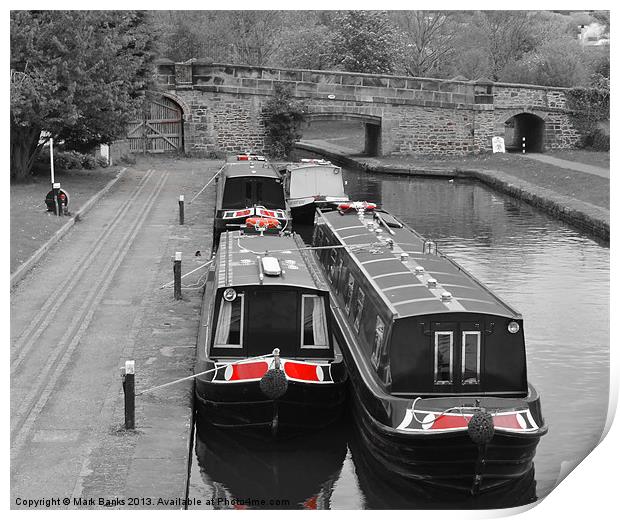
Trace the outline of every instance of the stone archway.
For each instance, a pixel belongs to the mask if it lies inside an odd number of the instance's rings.
[[[370,156],[380,156],[382,153],[382,117],[370,114],[355,113],[344,111],[321,112],[311,112],[306,115],[306,121],[309,123],[320,121],[352,121],[361,123],[364,128],[364,144],[363,153]]]
[[[505,120],[505,142],[507,150],[522,152],[524,148],[526,152],[539,153],[543,152],[545,148],[545,122],[543,118],[535,114],[528,112],[520,112]]]

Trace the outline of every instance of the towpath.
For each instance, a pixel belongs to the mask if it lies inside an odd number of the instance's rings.
[[[524,154],[523,157],[559,167],[560,168],[567,169],[598,176],[609,179],[610,177],[610,168],[603,168],[578,162],[558,158],[537,153]]]
[[[220,161],[172,160],[150,161],[130,169],[11,292],[11,508],[25,508],[24,500],[57,499],[52,508],[132,508],[131,499],[139,499],[136,508],[180,508],[170,499],[182,499],[185,495],[190,436],[192,384],[187,382],[136,397],[136,431],[125,432],[123,398],[119,368],[127,360],[136,360],[136,391],[192,374],[202,290],[185,289],[182,300],[175,302],[171,288],[159,289],[172,278],[172,258],[177,250],[183,253],[183,273],[200,266],[208,259],[213,208],[213,190],[207,190],[185,209],[185,226],[178,223],[178,196],[183,193],[187,202],[221,166]],[[201,270],[183,280],[186,285],[200,282]],[[160,498],[170,501],[166,505],[158,504]]]

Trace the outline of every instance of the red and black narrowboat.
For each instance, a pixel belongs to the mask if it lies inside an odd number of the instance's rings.
[[[351,385],[355,423],[369,453],[383,468],[408,480],[478,493],[518,480],[532,469],[534,454],[540,438],[547,430],[541,411],[539,395],[527,379],[523,321],[521,315],[461,267],[437,250],[436,244],[424,238],[389,214],[368,203],[348,203],[333,211],[318,210],[313,241],[332,291],[332,306],[337,328],[343,335],[341,342]]]
[[[268,228],[268,221],[249,219],[245,228],[220,234],[220,244],[208,273],[198,345],[196,388],[198,417],[217,427],[265,431],[275,433],[319,428],[331,423],[340,417],[346,393],[346,373],[340,348],[335,338],[329,302],[329,290],[311,252],[306,250],[297,235],[286,233],[282,234]]]
[[[214,250],[219,243],[219,237],[221,233],[239,225],[244,224],[247,218],[260,218],[275,219],[279,229],[285,229],[290,218],[290,213],[286,202],[282,176],[264,156],[248,154],[241,154],[228,159],[217,178],[216,203],[214,223],[213,242]]]
[[[341,168],[324,159],[301,159],[300,162],[287,164],[285,170],[285,191],[293,220],[297,224],[313,224],[315,215],[315,207],[334,207],[341,203],[349,200],[344,190],[344,183]]]

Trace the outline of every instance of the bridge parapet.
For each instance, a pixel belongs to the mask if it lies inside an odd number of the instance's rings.
[[[544,147],[561,148],[574,146],[579,137],[570,120],[564,88],[498,83],[483,79],[472,81],[451,80],[329,71],[275,68],[216,63],[204,59],[181,63],[164,60],[158,64],[157,78],[160,88],[186,103],[183,109],[186,122],[184,129],[186,150],[220,151],[264,150],[265,132],[262,109],[272,95],[276,84],[288,85],[294,97],[304,101],[309,121],[342,119],[357,120],[366,126],[366,150],[381,155],[404,155],[427,154],[459,155],[491,150],[491,137],[516,134],[508,120],[521,114],[536,116],[544,127]]]
[[[224,64],[197,61],[184,64],[165,63],[159,65],[157,77],[159,84],[166,89],[185,89],[247,95],[271,95],[275,82],[290,86],[293,96],[300,98],[321,98],[384,104],[411,105],[450,108],[462,108],[475,102],[475,82],[443,80],[439,79],[327,71],[271,68]]]

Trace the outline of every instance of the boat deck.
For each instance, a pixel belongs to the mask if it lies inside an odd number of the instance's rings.
[[[359,246],[352,249],[352,257],[375,287],[396,317],[403,317],[448,312],[473,312],[520,318],[519,314],[466,271],[440,253],[423,253],[425,240],[409,228],[378,226],[378,231],[369,228],[367,223],[372,222],[372,214],[366,214],[364,224],[355,212],[341,214],[337,211],[321,213],[322,217],[342,243],[348,246]],[[445,293],[450,293],[450,299],[445,299]],[[393,245],[387,244],[390,239]],[[406,254],[405,260],[400,259]]]

